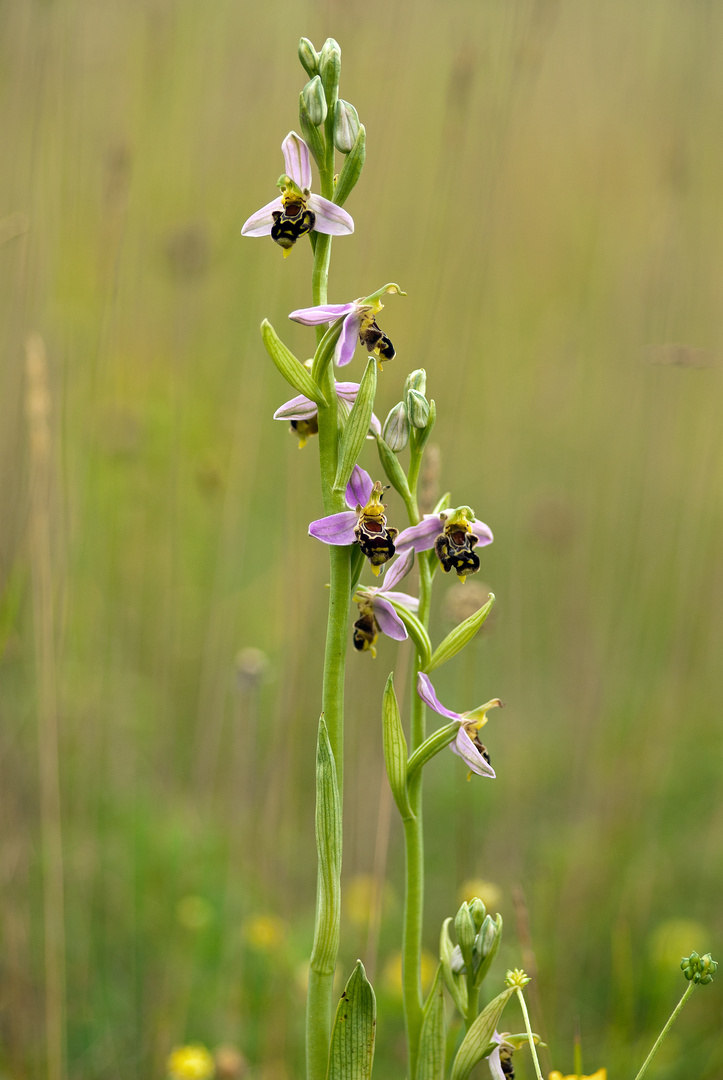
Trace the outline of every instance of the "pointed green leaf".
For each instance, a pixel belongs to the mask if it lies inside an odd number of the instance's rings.
[[[459,730],[459,723],[455,721],[443,727],[438,729],[423,742],[411,756],[408,763],[407,774],[408,782],[412,779],[415,773],[442,750],[448,746],[455,738]]]
[[[373,355],[369,360],[355,400],[340,440],[338,465],[334,486],[335,491],[345,491],[353,469],[359,457],[369,430],[377,382],[377,360]]]
[[[446,1035],[443,992],[442,966],[440,964],[423,1010],[422,1025],[420,1035],[416,1080],[444,1080]]]
[[[387,597],[404,624],[410,636],[413,640],[422,659],[422,669],[425,670],[431,655],[431,643],[426,629],[417,617],[402,605],[392,600]]]
[[[366,563],[366,558],[358,544],[354,544],[351,550],[351,592],[352,598],[356,590]]]
[[[381,436],[377,436],[377,444],[380,460],[387,477],[394,488],[402,497],[408,506],[410,502],[411,496],[406,475],[397,457]]]
[[[516,991],[516,987],[509,987],[494,999],[477,1017],[468,1031],[455,1057],[450,1080],[466,1080],[473,1067],[489,1052],[493,1034],[497,1028],[503,1011],[510,998]]]
[[[393,684],[393,674],[390,674],[384,691],[382,707],[384,756],[390,787],[402,818],[406,820],[414,817],[409,800],[407,785],[407,746]]]
[[[424,670],[430,672],[437,668],[457,654],[475,635],[488,617],[496,597],[491,593],[486,604],[457,626],[440,644],[434,652],[428,665]]]
[[[365,127],[361,124],[354,145],[350,152],[346,157],[337,181],[333,197],[333,201],[338,205],[343,205],[359,179],[365,160],[366,146],[365,148],[366,138]]]
[[[336,345],[339,338],[345,317],[341,316],[330,325],[318,345],[314,357],[312,367],[312,379],[320,386],[327,367],[333,356]]]
[[[317,404],[322,406],[327,404],[319,387],[307,370],[302,364],[280,339],[267,319],[261,323],[261,330],[263,341],[269,355],[280,372],[291,386]]]
[[[332,1031],[330,1048],[328,1080],[369,1080],[372,1069],[376,1020],[376,1004],[373,989],[367,978],[362,962],[358,961],[339,1002]]]
[[[315,929],[310,964],[315,971],[322,974],[330,974],[334,972],[339,943],[340,903],[341,896],[340,883],[342,839],[340,803],[335,762],[328,735],[326,724],[322,715],[319,722],[316,769],[316,837],[318,857],[318,878]]]

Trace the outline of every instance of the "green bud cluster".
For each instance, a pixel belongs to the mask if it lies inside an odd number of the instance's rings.
[[[395,454],[400,453],[408,444],[410,436],[414,436],[416,449],[423,445],[431,427],[429,419],[434,420],[433,407],[425,396],[426,386],[426,373],[424,369],[417,369],[408,376],[405,382],[403,399],[390,410],[383,428],[383,439],[389,449]]]
[[[713,960],[710,953],[708,953],[701,957],[696,952],[692,952],[689,957],[682,958],[680,966],[684,973],[686,979],[700,985],[706,985],[710,983],[717,969],[717,962]]]
[[[480,986],[490,967],[500,943],[502,928],[502,918],[498,914],[494,920],[488,913],[481,899],[475,898],[469,902],[463,902],[454,918],[448,918],[443,925],[440,942],[440,957],[444,981],[462,1015],[466,1015],[471,1005],[476,1002]],[[453,946],[449,928],[453,921],[458,945]]]
[[[333,195],[333,201],[341,207],[359,179],[365,161],[366,145],[366,134],[354,105],[338,97],[341,72],[341,49],[336,39],[328,38],[319,53],[309,39],[301,38],[298,48],[298,57],[309,78],[299,96],[299,118],[302,135],[313,155],[322,177],[322,190],[325,182],[333,188],[333,193],[327,189],[326,197]],[[345,159],[339,174],[335,175],[334,150],[343,154]]]

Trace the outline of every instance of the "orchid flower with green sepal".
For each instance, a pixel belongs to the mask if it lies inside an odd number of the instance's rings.
[[[383,565],[391,559],[395,553],[394,540],[399,530],[386,526],[385,505],[381,501],[384,486],[378,481],[373,483],[370,476],[357,465],[353,469],[346,490],[346,503],[350,509],[311,522],[308,529],[309,534],[324,543],[335,546],[348,546],[357,543],[369,561],[373,572],[377,575],[382,572]]]
[[[419,600],[407,593],[394,591],[394,586],[408,574],[414,562],[414,553],[410,550],[406,555],[396,559],[386,573],[383,585],[379,587],[359,587],[352,598],[359,606],[360,619],[354,623],[353,644],[358,651],[370,651],[375,658],[376,654],[375,647],[379,632],[397,641],[406,640],[408,636],[407,628],[394,607],[398,605],[410,612],[416,613],[419,606]]]
[[[306,142],[294,130],[286,136],[281,147],[287,171],[281,176],[277,184],[282,194],[251,215],[242,226],[241,233],[246,236],[261,236],[270,235],[284,250],[284,257],[288,256],[297,239],[312,231],[333,235],[348,235],[354,232],[354,222],[348,213],[335,203],[311,192],[312,179],[309,149]]]
[[[376,316],[384,306],[380,299],[385,293],[406,295],[396,283],[389,283],[371,295],[346,304],[325,304],[293,311],[288,318],[305,325],[324,325],[343,317],[341,331],[335,348],[334,359],[338,366],[346,366],[353,357],[357,340],[381,361],[394,359],[395,350],[388,336],[381,331],[376,322]]]
[[[494,538],[491,529],[484,523],[477,520],[471,508],[466,506],[425,515],[421,522],[406,529],[398,536],[397,549],[402,552],[412,547],[417,552],[434,549],[445,573],[454,569],[462,583],[468,575],[478,572],[480,565],[479,557],[473,549],[478,545],[482,547],[492,543]]]
[[[496,774],[490,763],[486,748],[478,739],[478,732],[487,722],[486,714],[491,708],[503,706],[499,699],[493,699],[473,710],[461,714],[448,709],[440,703],[430,679],[426,674],[420,671],[417,680],[417,693],[427,706],[440,715],[459,723],[459,728],[454,742],[450,743],[450,749],[464,760],[472,772],[485,777],[495,778]]]
[[[304,395],[298,395],[279,406],[273,415],[273,419],[289,421],[293,432],[300,440],[299,445],[300,449],[304,447],[309,437],[318,433],[318,406],[310,399]],[[349,406],[353,405],[359,390],[359,383],[351,382],[338,382],[335,386],[336,393],[339,400]],[[375,437],[381,433],[381,425],[379,419],[372,413],[370,428],[370,437]]]

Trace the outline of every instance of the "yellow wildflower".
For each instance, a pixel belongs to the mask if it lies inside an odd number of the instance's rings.
[[[251,916],[244,920],[243,929],[243,935],[248,944],[260,951],[272,951],[284,945],[286,941],[288,930],[287,924],[279,917],[269,914],[262,914]]]
[[[167,1068],[169,1076],[174,1080],[209,1080],[214,1074],[215,1068],[214,1059],[205,1046],[199,1043],[195,1043],[173,1049],[167,1061]]]
[[[588,1076],[583,1076],[572,1074],[565,1076],[560,1072],[556,1070],[549,1074],[548,1080],[607,1080],[607,1072],[606,1068],[602,1068]]]

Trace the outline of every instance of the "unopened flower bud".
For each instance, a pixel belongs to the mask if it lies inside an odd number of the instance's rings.
[[[314,126],[318,127],[325,122],[327,114],[327,104],[323,86],[320,77],[317,75],[307,83],[303,89],[302,93],[310,121]]]
[[[479,932],[485,920],[486,910],[484,903],[480,898],[475,896],[472,900],[469,901],[469,909],[477,931]]]
[[[412,389],[424,394],[426,393],[426,369],[416,369],[407,376],[404,389],[405,394]]]
[[[473,948],[476,935],[476,929],[469,908],[468,904],[464,902],[457,913],[454,920],[455,930],[458,942],[465,963],[471,970],[472,966]]]
[[[341,61],[341,48],[334,38],[327,38],[319,56],[318,69],[326,94],[327,102],[330,103],[335,99],[340,79]]]
[[[688,981],[692,980],[695,984],[706,985],[710,983],[717,969],[717,962],[713,960],[711,954],[708,953],[701,957],[697,952],[692,952],[689,957],[684,957],[681,961],[680,965],[685,977]]]
[[[409,439],[410,427],[404,402],[399,402],[390,412],[385,422],[383,430],[383,439],[394,453],[398,453],[406,447]]]
[[[407,408],[410,422],[415,428],[420,429],[426,428],[429,421],[430,409],[429,403],[424,395],[418,391],[411,389],[406,394]]]
[[[464,961],[460,947],[456,945],[453,950],[449,961],[451,970],[455,975],[465,971],[465,966]]]
[[[483,922],[481,929],[478,935],[476,944],[480,959],[485,959],[489,954],[494,945],[497,934],[497,926],[491,916],[487,915]]]
[[[507,970],[505,981],[505,986],[509,988],[523,988],[526,984],[530,982],[530,977],[521,969]]]
[[[336,147],[343,154],[349,154],[354,147],[360,128],[360,121],[356,110],[353,105],[342,99],[338,99],[335,106],[333,139]]]
[[[303,67],[311,78],[318,74],[319,55],[309,39],[301,37],[298,48],[298,57]]]

